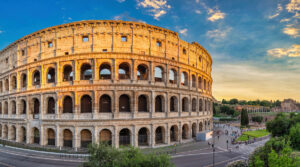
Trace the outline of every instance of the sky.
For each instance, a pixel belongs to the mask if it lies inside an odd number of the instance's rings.
[[[178,32],[182,40],[190,42],[196,41],[208,50],[213,59],[213,96],[218,100],[235,98],[249,100],[263,99],[272,100],[292,98],[300,102],[300,0],[83,0],[15,0],[7,1],[1,0],[0,13],[0,49],[4,48],[11,43],[26,35],[41,29],[61,24],[84,20],[116,20],[137,21],[169,29]]]

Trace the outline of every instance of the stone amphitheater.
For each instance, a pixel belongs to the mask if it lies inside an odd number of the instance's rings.
[[[188,43],[179,38],[178,33],[159,27],[137,22],[92,20],[65,24],[43,29],[21,38],[0,51],[0,139],[14,142],[52,147],[85,148],[90,143],[107,142],[118,148],[122,145],[131,145],[137,147],[159,147],[180,143],[191,142],[198,132],[212,129],[212,80],[211,75],[212,59],[208,52],[197,42]]]

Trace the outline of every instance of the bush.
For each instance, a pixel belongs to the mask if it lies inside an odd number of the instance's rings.
[[[271,121],[267,122],[266,126],[268,131],[271,132],[272,136],[278,136],[278,137],[286,135],[289,133],[290,121],[286,116],[281,113],[277,115],[276,115],[275,119]]]
[[[291,127],[289,137],[290,135],[291,144],[294,149],[300,150],[300,123],[297,123],[295,126]]]
[[[248,165],[245,161],[241,160],[237,160],[237,161],[232,162],[226,165],[228,166],[225,167],[248,167]]]
[[[110,146],[106,144],[93,144],[89,146],[89,150],[90,156],[88,162],[84,163],[84,167],[171,167],[175,166],[171,163],[169,155],[164,154],[158,155],[152,154],[148,154],[146,155],[140,152],[139,148],[128,147],[120,149],[117,149]]]
[[[256,122],[260,124],[263,120],[263,117],[261,116],[253,116],[252,119],[253,122]]]

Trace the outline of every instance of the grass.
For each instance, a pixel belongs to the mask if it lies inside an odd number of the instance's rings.
[[[236,140],[239,141],[247,141],[248,139],[248,135],[249,137],[249,139],[263,137],[269,135],[270,133],[265,130],[257,130],[255,131],[251,131],[243,132],[243,134]]]

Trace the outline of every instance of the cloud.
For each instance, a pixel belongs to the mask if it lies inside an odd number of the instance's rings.
[[[5,31],[0,30],[0,34],[1,34]]]
[[[287,57],[300,57],[300,45],[296,44],[292,45],[291,47],[287,48],[276,48],[268,50],[267,53],[270,57],[271,56],[278,58],[281,58],[286,56]]]
[[[122,3],[126,1],[127,0],[116,0],[120,3]]]
[[[167,10],[171,8],[171,6],[167,4],[167,0],[137,0],[137,5],[138,7],[142,7],[148,10],[148,12],[150,12],[153,17],[154,15],[154,19],[159,20],[159,18],[167,13]]]
[[[195,10],[196,15],[197,14],[201,14],[202,12],[199,10]]]
[[[222,11],[216,10],[218,11],[213,11],[213,13],[208,19],[209,21],[214,22],[218,20],[226,18],[225,17],[225,13],[220,12]]]
[[[179,32],[180,34],[187,35],[187,33],[188,29],[184,28],[185,29],[179,30]]]
[[[221,30],[221,28],[213,30],[207,31],[206,34],[207,37],[215,40],[216,41],[220,41],[224,39],[231,30],[233,28],[229,27],[225,27],[227,28],[222,28]]]
[[[283,9],[281,5],[282,4],[278,4],[277,8],[276,13],[268,17],[270,19],[276,18],[276,17],[280,15],[280,14]]]
[[[286,25],[288,26],[283,29],[283,33],[288,35],[294,38],[296,38],[300,36],[299,33],[300,29],[298,28],[291,27],[291,25]]]
[[[281,19],[280,21],[281,23],[284,22],[288,22],[292,19],[286,18],[285,19]]]
[[[125,12],[121,14],[113,17],[114,20],[119,20],[132,21],[136,22],[147,23],[145,21],[134,18],[130,16],[128,12]]]
[[[292,13],[295,12],[299,11],[300,9],[300,0],[290,0],[290,2],[286,5],[286,9],[287,11]]]

